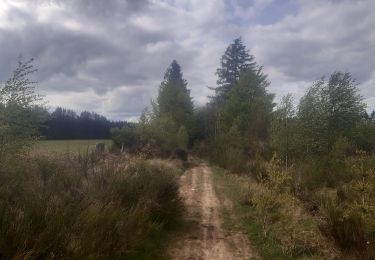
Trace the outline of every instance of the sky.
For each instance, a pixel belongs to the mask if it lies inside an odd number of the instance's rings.
[[[165,71],[174,58],[179,62],[196,106],[203,106],[212,92],[208,87],[214,87],[217,79],[215,72],[226,48],[237,36],[241,38],[258,64],[263,66],[271,82],[269,91],[276,94],[276,102],[285,94],[292,93],[297,101],[314,81],[335,71],[351,72],[370,111],[375,108],[375,0],[170,0],[0,0],[0,82],[5,82],[16,65],[18,56],[22,55],[25,59],[34,58],[38,72],[33,75],[38,83],[38,91],[44,95],[50,109],[60,106],[79,111],[88,110],[102,114],[113,120],[136,120],[145,106],[149,105],[151,98],[155,98]]]

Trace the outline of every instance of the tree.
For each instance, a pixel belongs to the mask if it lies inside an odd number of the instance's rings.
[[[271,145],[284,160],[285,162],[285,167],[288,168],[290,157],[291,143],[293,143],[295,139],[294,133],[295,123],[295,110],[294,106],[293,97],[290,93],[285,96],[283,96],[280,103],[277,108],[274,112],[271,124],[270,137],[270,141]]]
[[[267,136],[267,131],[268,125],[274,104],[273,103],[274,95],[267,92],[267,88],[269,84],[267,80],[267,75],[264,75],[260,67],[256,72],[250,70],[242,73],[238,81],[230,91],[228,94],[228,99],[226,103],[222,108],[220,112],[220,119],[222,128],[224,132],[228,132],[235,128],[243,138],[256,140],[260,139],[264,140]]]
[[[365,105],[355,82],[350,73],[334,72],[325,86],[322,91],[323,101],[325,104],[325,110],[327,110],[329,139],[329,145],[331,146],[335,143],[337,136],[343,136],[352,139],[356,125],[360,122],[365,111]]]
[[[365,107],[354,80],[350,73],[334,72],[327,81],[323,78],[317,81],[313,86],[309,88],[307,92],[300,102],[298,110],[298,116],[300,123],[301,138],[304,142],[307,152],[318,152],[316,153],[326,152],[330,150],[338,137],[346,137],[349,141],[353,141],[357,125],[360,123]]]
[[[29,79],[29,76],[37,71],[34,67],[33,62],[33,58],[26,61],[24,61],[21,55],[18,60],[17,68],[13,71],[13,75],[8,79],[0,91],[0,102],[4,105],[9,105],[14,104],[23,108],[28,108],[37,104],[37,102],[42,100],[42,97],[36,93],[35,88],[36,82]]]
[[[79,116],[75,111],[59,107],[58,107],[49,115],[44,127],[39,131],[48,139],[107,139],[111,137],[111,128],[127,126],[130,123],[118,121],[116,122],[110,121],[105,117],[94,112],[82,111]]]
[[[221,67],[217,69],[218,80],[217,83],[218,87],[215,88],[216,99],[221,100],[226,100],[228,94],[230,90],[238,80],[241,73],[249,70],[252,71],[257,71],[257,65],[252,55],[250,55],[244,44],[242,42],[241,38],[236,38],[233,43],[228,46],[225,52],[220,61]]]
[[[164,79],[160,84],[158,97],[155,102],[151,99],[151,109],[145,109],[142,113],[137,128],[143,148],[149,152],[162,156],[169,156],[177,147],[182,148],[187,148],[188,142],[192,133],[193,123],[193,103],[190,94],[190,90],[187,89],[187,83],[182,74],[180,65],[174,60],[165,72]]]
[[[32,143],[32,142],[38,135],[38,131],[45,119],[47,113],[42,104],[42,97],[36,93],[35,88],[36,83],[30,80],[29,76],[37,71],[32,64],[33,59],[25,61],[19,56],[17,67],[13,72],[13,74],[0,89],[0,155],[3,154],[19,151],[26,146]]]
[[[159,94],[157,100],[158,108],[158,112],[160,117],[168,117],[177,123],[178,127],[183,126],[187,127],[190,130],[193,112],[193,105],[192,100],[190,96],[190,90],[187,89],[187,82],[183,78],[180,65],[174,60],[169,67],[164,75],[164,79],[160,86],[159,90]]]

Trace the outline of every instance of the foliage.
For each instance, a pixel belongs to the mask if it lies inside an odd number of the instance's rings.
[[[322,230],[329,236],[335,239],[338,245],[347,253],[352,254],[359,259],[371,259],[375,257],[375,203],[375,187],[374,156],[368,156],[360,152],[356,157],[347,159],[349,163],[352,176],[352,180],[339,186],[333,194],[322,194],[321,205],[321,209],[325,217],[326,221],[322,226]]]
[[[226,101],[227,95],[236,82],[238,81],[241,73],[248,71],[253,71],[253,72],[257,70],[257,66],[252,55],[250,55],[246,47],[242,42],[242,38],[236,38],[227,48],[225,52],[220,61],[221,67],[217,69],[216,73],[218,77],[217,84],[219,86],[215,88],[216,100],[220,101],[225,99]]]
[[[282,97],[281,101],[276,110],[273,114],[271,123],[270,128],[270,144],[279,157],[283,159],[285,163],[285,167],[288,168],[291,154],[295,155],[296,149],[296,140],[297,138],[295,128],[296,121],[294,117],[295,117],[295,110],[293,102],[293,95],[289,94],[283,97]]]
[[[224,167],[241,171],[246,169],[247,159],[255,156],[256,152],[266,153],[266,140],[268,136],[268,126],[270,121],[273,105],[273,95],[268,93],[266,88],[269,84],[265,76],[260,69],[255,72],[249,71],[245,72],[240,75],[239,80],[229,92],[227,102],[217,108],[218,114],[215,119],[216,121],[215,133],[209,135],[214,137],[211,141],[211,159],[215,162]]]
[[[164,79],[161,84],[159,90],[159,94],[157,99],[158,113],[157,115],[160,117],[166,117],[175,123],[178,127],[183,126],[190,130],[191,125],[193,110],[193,104],[190,95],[190,90],[187,89],[187,82],[183,78],[180,65],[174,60],[169,67],[164,75]]]
[[[165,73],[164,78],[159,89],[159,94],[156,102],[151,101],[151,111],[147,108],[142,112],[139,122],[135,128],[119,129],[115,129],[112,133],[116,144],[124,144],[125,147],[136,148],[139,152],[148,156],[157,156],[166,157],[171,156],[176,148],[183,149],[187,149],[190,143],[190,139],[192,132],[194,120],[193,115],[193,104],[190,95],[190,90],[187,89],[187,82],[183,78],[180,65],[174,60]]]
[[[111,129],[112,139],[115,145],[116,145],[122,149],[126,149],[129,151],[134,151],[134,150],[139,148],[140,142],[140,136],[135,126],[129,126],[127,127],[119,128],[115,128]]]
[[[358,94],[358,90],[350,73],[333,72],[327,83],[323,78],[315,83],[307,92],[300,102],[298,109],[299,128],[301,132],[300,138],[303,142],[301,151],[305,150],[305,153],[321,153],[328,152],[335,142],[337,138],[341,136],[346,137],[350,141],[354,140],[356,126],[360,123],[365,106],[362,102],[362,97]]]
[[[219,118],[222,132],[228,132],[235,128],[241,137],[257,140],[265,139],[269,121],[273,106],[273,95],[266,92],[266,88],[269,84],[269,83],[260,68],[256,73],[250,71],[242,73],[238,81],[229,93],[229,97],[227,102],[219,111],[220,115]]]
[[[354,130],[354,138],[353,142],[357,145],[360,150],[366,151],[370,153],[375,151],[375,113],[374,115],[374,119],[369,118],[368,120],[364,118],[357,124],[355,129]]]
[[[8,79],[4,85],[0,86],[0,158],[6,154],[12,152],[12,153],[21,151],[26,147],[31,145],[34,139],[38,138],[38,130],[45,119],[46,111],[42,106],[41,101],[42,100],[41,96],[36,93],[35,86],[36,83],[30,80],[29,76],[36,71],[32,63],[33,59],[25,61],[20,56],[17,67],[14,71],[12,76]]]

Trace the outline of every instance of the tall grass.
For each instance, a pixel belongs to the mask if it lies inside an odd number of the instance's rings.
[[[0,166],[0,259],[115,259],[141,256],[152,258],[150,254],[144,252],[146,247],[150,247],[150,241],[178,223],[181,212],[181,203],[179,197],[176,170],[171,167],[151,164],[146,161],[135,161],[125,164],[119,161],[108,162],[95,157],[83,156],[79,158],[53,158],[45,156],[38,156],[31,158],[26,157],[16,158],[2,158]]]
[[[325,237],[320,231],[320,218],[316,216],[311,216],[304,208],[303,203],[294,196],[293,189],[295,182],[291,173],[291,169],[286,170],[284,164],[280,161],[274,159],[268,162],[256,156],[255,160],[251,163],[251,170],[250,174],[225,174],[224,172],[216,170],[215,175],[222,186],[224,186],[224,190],[235,202],[234,213],[240,217],[242,224],[248,233],[253,245],[256,246],[262,256],[266,259],[335,259],[339,256],[335,244]]]

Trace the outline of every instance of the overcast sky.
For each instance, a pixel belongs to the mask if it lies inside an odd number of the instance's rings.
[[[156,94],[165,70],[174,58],[181,66],[196,105],[203,105],[211,93],[207,86],[215,86],[216,78],[215,72],[225,48],[237,37],[242,36],[243,41],[271,79],[270,91],[276,93],[278,99],[289,92],[300,98],[313,81],[336,70],[350,71],[357,80],[370,110],[375,109],[375,0],[174,0],[0,0],[0,81],[4,82],[9,76],[20,53],[26,58],[34,57],[36,66],[39,70],[35,76],[39,84],[39,90],[45,95],[50,107],[62,106],[80,111],[87,110],[98,112],[112,119],[122,119],[135,120],[143,109]]]

